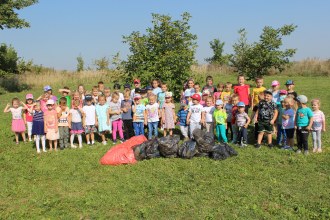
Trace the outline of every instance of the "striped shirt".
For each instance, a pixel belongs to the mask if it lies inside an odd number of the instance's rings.
[[[40,109],[40,111],[33,111],[33,121],[35,122],[40,121],[38,122],[43,122],[44,120],[43,113]]]

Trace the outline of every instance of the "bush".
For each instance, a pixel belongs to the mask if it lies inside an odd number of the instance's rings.
[[[30,86],[24,83],[20,83],[20,82],[17,76],[9,76],[11,75],[7,76],[2,78],[0,78],[0,93],[1,91],[16,92],[21,92],[21,91],[30,89]]]

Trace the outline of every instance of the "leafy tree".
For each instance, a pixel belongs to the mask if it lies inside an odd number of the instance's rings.
[[[131,53],[128,58],[124,63],[127,74],[127,80],[131,80],[134,77],[139,77],[144,84],[149,83],[151,79],[158,78],[167,83],[169,90],[175,92],[174,95],[179,95],[178,91],[182,88],[183,82],[189,77],[190,67],[193,63],[196,46],[196,42],[197,36],[190,33],[190,27],[188,22],[191,17],[189,13],[186,12],[181,15],[182,19],[180,20],[173,20],[169,15],[152,14],[152,27],[146,29],[146,34],[140,34],[140,32],[133,32],[128,36],[124,36],[124,43],[129,43],[129,49]]]
[[[17,13],[16,10],[20,10],[24,8],[34,4],[38,2],[37,0],[1,0],[0,7],[0,29],[11,28],[20,28],[29,27],[29,23],[23,19],[19,18]]]
[[[259,42],[255,42],[251,44],[247,43],[247,39],[246,37],[247,33],[245,29],[239,30],[240,37],[237,43],[234,44],[233,47],[235,53],[231,59],[231,65],[235,68],[238,73],[246,75],[249,80],[253,79],[260,76],[267,75],[270,69],[274,69],[282,72],[289,63],[289,58],[295,55],[296,49],[289,49],[281,50],[282,44],[283,46],[282,39],[284,36],[288,36],[295,30],[297,26],[290,24],[292,25],[285,25],[282,27],[277,29],[267,26],[263,28],[263,32],[260,36]]]
[[[84,61],[81,55],[80,55],[76,58],[77,60],[77,72],[83,71],[84,69]]]
[[[109,66],[110,62],[108,58],[107,57],[103,57],[99,59],[94,61],[94,65],[95,65],[97,70],[102,70],[102,71],[110,69],[109,68]]]
[[[0,45],[0,68],[2,77],[6,73],[18,73],[18,62],[19,58],[16,51],[15,50],[12,46],[8,46],[4,43]]]
[[[214,39],[214,40],[209,42],[210,46],[213,51],[213,56],[209,58],[204,59],[211,64],[222,65],[227,65],[229,62],[229,58],[230,60],[231,55],[223,55],[224,50],[223,48],[225,44],[226,43],[222,42],[218,39]]]

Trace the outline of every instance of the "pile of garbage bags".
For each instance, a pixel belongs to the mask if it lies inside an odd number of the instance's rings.
[[[228,158],[239,154],[227,144],[215,144],[214,138],[211,134],[200,129],[195,129],[193,133],[194,140],[190,140],[183,143],[184,144],[179,145],[180,137],[179,135],[168,136],[160,138],[156,138],[135,146],[133,148],[135,159],[139,161],[149,159],[161,157],[170,158],[178,157],[186,159],[190,159],[194,157],[209,157],[215,160],[223,160]]]

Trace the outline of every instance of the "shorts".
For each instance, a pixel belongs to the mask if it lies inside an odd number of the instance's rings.
[[[258,125],[258,132],[264,132],[269,133],[269,134],[273,132],[273,125],[270,124],[270,122],[260,122],[259,120]]]
[[[286,136],[288,139],[292,139],[294,136],[294,130],[296,129],[292,128],[290,129],[284,129]]]
[[[84,127],[85,133],[85,134],[89,134],[92,133],[97,132],[97,129],[95,125],[87,125]]]

